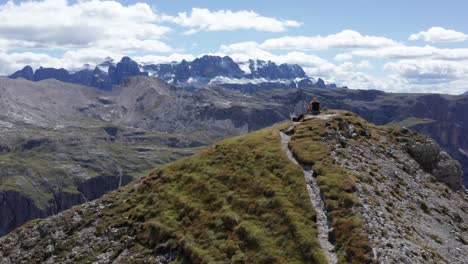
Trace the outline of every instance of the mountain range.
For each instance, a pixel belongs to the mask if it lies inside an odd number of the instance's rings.
[[[119,82],[104,90],[52,79],[33,81],[0,77],[0,107],[5,110],[0,113],[0,211],[0,235],[6,234],[16,227],[31,219],[55,214],[74,205],[95,199],[107,192],[145,175],[154,167],[199,152],[220,139],[243,134],[261,129],[303,113],[311,97],[318,96],[324,108],[344,109],[353,111],[372,123],[394,127],[407,127],[430,136],[436,140],[444,150],[461,163],[467,184],[468,160],[468,120],[466,115],[468,104],[468,97],[431,94],[396,94],[373,90],[358,90],[328,87],[286,88],[279,83],[271,83],[260,89],[247,89],[217,84],[206,80],[218,74],[208,74],[214,70],[194,71],[198,77],[203,74],[205,80],[192,83],[186,81],[176,83],[169,79],[170,83],[155,77],[154,73],[142,74],[141,66],[124,57],[115,67],[111,61],[99,64],[97,70],[104,72],[113,72],[110,83]],[[225,74],[237,71],[231,69],[230,59],[217,58],[217,65],[230,65],[225,69],[215,70]],[[264,73],[252,66],[251,81]],[[301,75],[297,67],[294,74]],[[203,64],[201,60],[193,65]]]
[[[230,88],[239,89],[250,92],[260,89],[267,89],[271,87],[296,88],[314,87],[323,88],[335,88],[336,84],[327,84],[320,78],[316,81],[312,78],[307,76],[301,66],[294,64],[277,64],[271,61],[253,60],[237,63],[227,56],[223,57],[206,55],[189,62],[185,60],[166,64],[147,64],[140,65],[128,57],[124,57],[116,64],[110,57],[93,68],[89,65],[85,65],[80,69],[71,72],[65,69],[45,68],[40,68],[34,71],[29,65],[9,76],[14,79],[19,78],[34,81],[39,81],[51,78],[65,82],[95,87],[102,90],[111,90],[113,85],[119,84],[124,78],[135,76],[153,76],[175,85],[192,87],[197,84],[215,84]]]

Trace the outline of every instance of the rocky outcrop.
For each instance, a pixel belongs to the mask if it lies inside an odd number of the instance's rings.
[[[18,226],[32,219],[46,216],[47,214],[42,210],[38,208],[33,200],[27,197],[16,191],[0,191],[0,236],[7,234],[9,232]]]
[[[127,175],[123,175],[121,176],[104,176],[94,177],[79,184],[77,188],[80,193],[82,193],[87,200],[93,200],[100,197],[106,193],[110,191],[114,190],[121,186],[128,184],[133,178]]]
[[[422,142],[412,142],[407,144],[407,151],[421,166],[424,170],[432,174],[440,181],[445,183],[453,189],[458,190],[463,188],[463,172],[460,164],[449,156],[446,152],[442,151],[439,145],[434,140],[427,140]]]
[[[29,150],[53,143],[53,140],[46,138],[36,138],[38,139],[33,139],[27,140],[19,146],[19,149],[25,151],[25,150]]]
[[[432,172],[435,177],[440,181],[446,183],[450,187],[455,190],[459,190],[463,189],[463,172],[460,163],[452,159],[445,151],[441,151],[438,156],[438,161],[436,167]]]
[[[435,141],[431,140],[420,142],[414,142],[407,144],[407,148],[408,152],[421,166],[425,171],[431,172],[435,169],[439,160],[439,154],[441,150],[439,146]]]

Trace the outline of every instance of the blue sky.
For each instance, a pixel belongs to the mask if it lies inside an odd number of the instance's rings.
[[[270,60],[280,63],[296,63],[301,65],[311,77],[321,77],[326,80],[357,89],[377,89],[399,92],[436,92],[457,94],[468,90],[468,22],[466,16],[468,1],[374,1],[366,0],[344,1],[247,1],[243,0],[235,1],[80,1],[50,0],[29,2],[0,0],[0,74],[8,74],[26,65],[60,67],[75,69],[86,63],[95,64],[109,56],[117,60],[124,55],[128,55],[141,63],[154,63],[185,59],[190,60],[203,54],[228,55],[239,61],[251,58]]]

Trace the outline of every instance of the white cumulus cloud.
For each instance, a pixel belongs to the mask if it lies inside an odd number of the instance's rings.
[[[351,52],[337,54],[334,60],[348,60],[354,57],[378,58],[395,59],[419,59],[423,58],[430,59],[459,61],[468,60],[468,48],[463,48],[443,49],[430,46],[413,46],[399,45],[397,46],[387,47],[376,49],[360,49],[349,51]]]
[[[361,33],[351,30],[344,30],[338,33],[325,36],[291,36],[269,39],[260,44],[261,48],[273,50],[274,49],[286,49],[309,50],[321,50],[334,48],[343,49],[368,48],[378,48],[397,45],[399,44],[395,41],[386,37],[362,35]]]
[[[281,32],[290,27],[298,27],[302,25],[300,22],[292,20],[284,20],[271,17],[262,16],[253,11],[244,10],[240,11],[222,10],[214,11],[204,8],[193,8],[190,14],[183,12],[180,13],[176,16],[163,16],[162,19],[191,29],[185,33],[192,34],[201,31],[229,31],[241,29],[251,29],[259,31],[276,32]]]
[[[468,35],[462,32],[457,31],[450,29],[446,29],[442,27],[432,27],[426,31],[421,31],[417,33],[410,35],[409,40],[422,40],[435,43],[442,42],[460,42],[464,41],[468,39]]]
[[[424,59],[420,60],[403,60],[396,62],[390,62],[385,64],[384,68],[392,71],[410,83],[417,84],[444,84],[449,85],[450,82],[466,79],[468,78],[468,66],[464,63],[449,61],[431,60]]]
[[[157,25],[158,17],[146,3],[138,3],[126,6],[116,1],[101,1],[97,0],[81,1],[74,3],[64,0],[45,0],[43,1],[30,1],[17,3],[10,1],[0,6],[0,50],[21,49],[60,49],[65,50],[73,48],[88,48],[107,49],[115,51],[170,51],[171,47],[159,39],[166,34],[172,29],[165,26]]]

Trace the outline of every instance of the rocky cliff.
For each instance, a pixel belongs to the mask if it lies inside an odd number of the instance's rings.
[[[19,190],[0,190],[0,210],[2,218],[0,221],[0,236],[7,234],[12,230],[32,219],[41,218],[56,214],[72,207],[100,197],[107,192],[117,189],[119,186],[127,184],[133,178],[129,176],[123,177],[123,179],[113,176],[99,176],[76,183],[78,191],[71,191],[67,190],[62,187],[58,190],[49,192],[41,190],[36,190],[36,195],[48,195],[53,196],[43,205],[37,203],[39,202],[29,197],[30,194]],[[65,186],[70,189],[76,186]]]
[[[337,263],[464,263],[468,249],[466,233],[468,214],[468,199],[466,191],[461,184],[461,173],[459,164],[448,156],[430,139],[407,129],[375,126],[349,112],[329,111],[317,117],[306,117],[306,121],[295,123],[287,122],[253,133],[220,142],[197,155],[158,168],[149,175],[99,199],[71,209],[49,218],[32,221],[0,239],[0,255],[3,263],[127,263]]]

